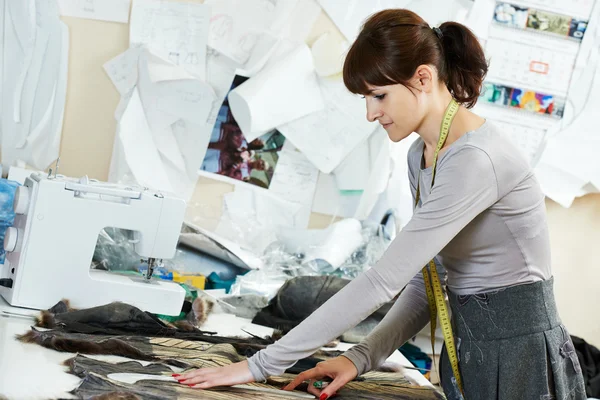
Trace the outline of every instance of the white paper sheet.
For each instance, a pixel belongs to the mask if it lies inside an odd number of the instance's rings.
[[[417,13],[427,22],[432,26],[435,26],[442,22],[450,20],[454,20],[465,15],[467,10],[470,6],[470,2],[466,2],[458,0],[447,0],[442,2],[435,0],[382,0],[374,1],[352,0],[347,1],[331,0],[319,0],[320,4],[342,33],[349,41],[353,41],[357,37],[362,25],[368,17],[374,13],[385,9],[406,8]]]
[[[326,32],[317,39],[312,45],[311,50],[313,57],[316,71],[319,76],[325,77],[341,73],[342,72],[345,55],[350,43],[346,41],[341,41],[334,35],[330,32]]]
[[[283,0],[275,2],[260,0],[216,0],[205,2],[211,7],[212,11],[210,22],[209,46],[233,60],[240,65],[245,65],[255,50],[255,46],[261,41],[268,40],[269,37],[277,37],[283,28],[282,22],[287,21],[296,4],[297,0]],[[273,40],[266,49],[262,47],[261,51],[267,51],[277,43]]]
[[[281,227],[306,228],[304,217],[301,213],[303,209],[302,205],[283,200],[271,194],[267,191],[259,191],[252,188],[237,186],[235,191],[224,196],[224,208],[221,220],[215,232],[219,235],[239,244],[244,247],[253,250],[256,255],[262,255],[265,249],[276,240],[276,232]]]
[[[380,196],[387,188],[391,173],[390,141],[384,129],[380,127],[369,139],[369,157],[370,161],[369,168],[369,174],[365,188],[355,215],[355,218],[362,220],[366,219],[370,215]]]
[[[206,75],[206,51],[210,18],[210,7],[203,4],[168,2],[157,0],[134,0],[131,14],[130,31],[130,45],[145,44],[155,53],[177,65],[181,65],[189,72],[204,81]]]
[[[362,191],[366,188],[369,178],[370,168],[372,161],[370,154],[369,140],[364,140],[334,169],[333,173],[338,189],[344,191]]]
[[[313,113],[283,125],[278,125],[278,130],[284,134],[321,172],[329,173],[341,163],[344,158],[373,132],[377,124],[366,119],[366,108],[364,100],[359,97],[348,92],[340,78],[334,79],[320,78],[319,82],[325,102],[325,108],[318,112]]]
[[[137,82],[138,77],[137,68],[139,57],[144,48],[143,46],[135,46],[137,47],[132,47],[108,61],[102,66],[111,80],[118,92],[123,96],[127,96],[133,89]]]
[[[393,8],[405,8],[412,0],[382,0],[374,2],[372,1],[352,0],[341,2],[338,0],[319,0],[321,6],[347,39],[352,42],[358,35],[361,26],[369,15],[384,9]]]
[[[496,3],[495,0],[475,0],[467,16],[465,23],[481,41],[487,40],[489,32],[489,25],[494,13],[494,8]]]
[[[231,111],[247,140],[251,141],[278,126],[323,109],[324,105],[314,69],[311,52],[305,44],[299,46],[286,57],[278,62],[269,66],[230,92],[228,96]]]
[[[1,16],[0,21],[0,45],[2,50],[0,50],[0,142],[1,144],[2,137],[3,125],[2,121],[3,117],[3,109],[2,105],[3,101],[4,85],[3,79],[4,81],[4,49],[6,46],[4,39],[5,37],[5,18]],[[5,0],[0,0],[0,9],[4,15],[6,14],[5,7]],[[0,173],[2,170],[0,168]]]
[[[4,42],[5,46],[2,50],[4,55],[2,102],[2,163],[7,167],[18,162],[25,163],[42,170],[46,169],[50,163],[58,158],[66,94],[69,43],[68,28],[60,21],[56,4],[52,2],[7,2],[4,6]]]
[[[186,74],[182,68],[176,65],[167,63],[162,59],[148,52],[144,52],[141,56],[139,83],[152,88],[152,99],[150,103],[161,112],[173,116],[175,121],[181,118],[199,124],[204,123],[208,117],[216,97],[215,92],[209,84]],[[147,107],[147,112],[153,112],[152,107]]]
[[[208,84],[197,79],[182,79],[170,80],[174,77],[183,78],[189,76],[181,66],[174,65],[142,48],[139,52],[129,56],[127,61],[116,66],[109,75],[125,77],[139,94],[144,113],[145,123],[150,130],[152,143],[159,154],[160,163],[156,162],[154,167],[161,169],[169,182],[173,192],[187,199],[193,194],[197,178],[198,163],[204,156],[218,108],[233,79],[235,68],[224,58],[216,54],[209,56],[207,67]],[[133,169],[146,167],[143,158],[126,159],[126,151],[118,136],[115,141],[108,180],[130,184],[138,182],[129,162],[140,162],[140,166]],[[132,90],[126,87],[123,91],[131,90],[122,99],[119,107],[124,111],[116,110],[116,119],[121,121],[123,113],[129,106]],[[126,71],[130,67],[135,71]],[[152,67],[159,64],[159,68]]]
[[[292,11],[288,21],[284,25],[281,36],[290,40],[298,42],[305,42],[307,38],[310,34],[322,10],[316,0],[302,0],[296,2],[295,8]]]
[[[309,213],[315,191],[318,177],[318,170],[303,154],[293,147],[287,140],[279,156],[277,167],[268,190],[283,199],[291,202],[295,202],[309,207]]]
[[[264,261],[249,251],[241,247],[236,243],[207,230],[186,221],[185,224],[193,231],[189,233],[182,233],[180,236],[180,242],[188,246],[215,256],[221,258],[234,264],[241,268],[248,269],[261,269],[264,265]],[[212,241],[207,244],[206,239],[199,239],[200,235],[206,236]]]
[[[312,212],[332,216],[332,223],[336,217],[349,218],[354,218],[358,209],[363,193],[358,191],[342,192],[337,188],[334,175],[320,172],[313,201]]]
[[[131,0],[58,0],[61,15],[64,16],[117,22],[126,23],[129,21],[129,13]]]
[[[156,190],[162,190],[173,192],[173,188],[162,166],[162,161],[153,138],[153,134],[147,121],[138,90],[134,89],[133,93],[126,110],[119,124],[118,131],[118,137],[122,145],[126,161],[136,180],[139,184]]]
[[[588,193],[600,191],[600,159],[596,156],[597,150],[600,146],[600,138],[598,134],[597,111],[600,106],[600,69],[596,67],[593,81],[590,84],[590,91],[584,107],[571,123],[559,132],[549,137],[544,151],[536,168],[536,172],[545,194],[549,197],[565,207],[570,207],[574,199]]]
[[[408,137],[401,141],[396,143],[390,143],[391,175],[387,186],[379,201],[372,212],[372,215],[377,215],[378,222],[388,210],[394,210],[399,219],[397,226],[401,228],[406,225],[412,216],[414,206],[408,174],[408,168],[407,159],[408,151],[414,140],[418,139],[418,134],[414,133]]]

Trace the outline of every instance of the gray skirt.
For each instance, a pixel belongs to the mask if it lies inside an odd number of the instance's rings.
[[[459,366],[466,400],[512,400],[587,399],[581,368],[569,334],[559,318],[553,291],[553,279],[546,281],[516,286],[482,294],[463,296],[448,293],[452,316],[452,323],[459,360]],[[444,346],[440,363],[440,376],[443,389],[449,400],[461,399]]]

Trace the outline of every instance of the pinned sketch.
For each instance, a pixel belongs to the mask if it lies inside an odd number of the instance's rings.
[[[58,5],[60,10],[60,14],[64,16],[109,21],[124,23],[128,23],[131,0],[58,0]]]
[[[161,58],[144,47],[137,50],[132,49],[104,66],[115,84],[126,82],[121,89],[124,93],[115,116],[118,122],[118,134],[115,139],[109,175],[109,181],[131,184],[141,183],[159,190],[169,190],[187,199],[191,198],[198,176],[198,160],[203,158],[221,100],[225,95],[235,73],[234,68],[217,55],[210,55],[207,64],[208,83],[197,79],[171,79],[175,77],[189,77],[184,69]]]
[[[210,18],[210,7],[204,4],[168,2],[157,0],[134,0],[131,14],[130,33],[130,45],[144,44],[148,46],[152,52],[177,65],[181,65],[184,69],[202,80],[206,78],[206,51]]]
[[[298,0],[208,0],[205,4],[210,5],[212,12],[210,22],[209,46],[241,65],[245,65],[258,47],[263,55],[276,45],[277,40],[293,10]],[[266,48],[259,44],[264,41],[268,42]]]

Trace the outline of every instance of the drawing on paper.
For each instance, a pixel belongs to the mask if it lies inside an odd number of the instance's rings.
[[[94,0],[85,0],[85,1],[82,8],[86,12],[94,13],[95,11],[95,7]]]
[[[495,7],[493,20],[497,23],[508,27],[546,33],[574,39],[578,40],[582,39],[587,28],[588,21],[576,19],[570,16],[526,7],[518,6],[504,2],[497,2]]]
[[[564,100],[552,95],[549,95],[533,91],[519,88],[515,88],[486,82],[480,98],[488,103],[506,107],[517,108],[536,113],[562,118],[565,104]]]
[[[265,188],[269,188],[285,139],[279,131],[273,130],[248,143],[232,114],[226,97],[221,106],[214,126],[206,154],[200,168],[201,170],[226,176],[230,178],[256,185]],[[234,78],[230,91],[248,79],[239,75]]]

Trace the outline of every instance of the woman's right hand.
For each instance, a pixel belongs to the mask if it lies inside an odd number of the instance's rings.
[[[308,392],[317,395],[320,400],[326,399],[332,396],[347,383],[357,377],[358,371],[353,363],[347,358],[343,356],[339,356],[332,359],[318,363],[315,368],[302,372],[289,384],[283,390],[292,390],[305,381],[309,381]],[[315,388],[312,384],[313,381],[322,379],[327,377],[333,380],[322,390]]]

